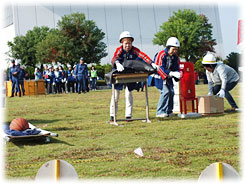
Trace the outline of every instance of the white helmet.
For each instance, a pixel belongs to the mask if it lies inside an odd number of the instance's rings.
[[[180,47],[180,43],[178,39],[175,37],[170,37],[167,41],[166,46]]]
[[[202,63],[203,64],[217,64],[217,62],[215,56],[211,53],[207,53],[204,57]]]
[[[132,38],[132,41],[134,41],[134,39],[130,32],[129,31],[125,31],[121,33],[120,36],[119,41],[121,44],[121,40],[124,38]]]

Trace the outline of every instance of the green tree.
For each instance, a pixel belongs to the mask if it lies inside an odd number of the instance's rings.
[[[191,61],[194,62],[199,59],[208,51],[214,52],[213,46],[216,45],[215,39],[212,39],[212,25],[208,23],[208,20],[206,16],[197,14],[192,10],[186,9],[184,10],[178,10],[178,12],[174,12],[174,15],[170,17],[168,21],[163,23],[160,27],[160,32],[156,33],[152,43],[156,45],[156,44],[165,46],[167,41],[169,37],[173,37],[173,36],[178,38],[180,42],[179,56],[183,58],[187,61]]]
[[[202,64],[202,60],[204,59],[201,58],[195,62],[194,66],[195,70],[200,74],[198,75],[205,75],[205,70]]]
[[[41,27],[34,27],[33,30],[29,30],[26,34],[25,36],[16,36],[13,41],[14,42],[8,42],[8,47],[9,45],[10,50],[8,53],[9,56],[16,59],[20,59],[21,60],[21,64],[23,64],[26,66],[35,67],[36,63],[37,65],[36,52],[36,45],[46,37],[49,31],[49,28],[45,26]]]
[[[46,38],[37,44],[36,47],[37,53],[36,51],[36,56],[38,63],[45,64],[45,63],[58,62],[65,64],[69,63],[69,61],[71,60],[70,56],[72,51],[72,44],[67,37],[61,34],[59,30],[55,29],[53,29],[47,34]],[[75,63],[70,63],[71,64],[73,65]]]
[[[112,69],[112,65],[108,63],[104,65],[102,66],[104,66],[104,70],[105,74],[111,71]],[[103,78],[104,78],[104,77],[103,76]]]
[[[102,58],[106,56],[107,56],[106,49],[106,45],[102,40],[104,39],[105,33],[101,32],[103,31],[97,27],[94,21],[85,19],[85,15],[82,13],[74,13],[72,14],[63,16],[61,20],[58,23],[58,28],[62,34],[66,36],[71,44],[68,45],[72,45],[72,49],[70,53],[70,58],[71,62],[78,62],[81,56],[83,57],[86,63],[95,63],[99,64],[101,59]]]
[[[241,55],[238,53],[232,52],[226,57],[227,59],[223,61],[223,62],[231,67],[238,72],[239,62]]]

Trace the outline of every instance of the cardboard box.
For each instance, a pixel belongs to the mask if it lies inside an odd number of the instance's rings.
[[[206,114],[213,113],[223,113],[224,111],[224,99],[217,96],[199,96],[198,99],[198,113]]]

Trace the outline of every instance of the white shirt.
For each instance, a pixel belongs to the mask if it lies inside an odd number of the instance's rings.
[[[215,67],[213,72],[208,72],[210,71],[206,70],[206,74],[209,86],[209,92],[213,91],[211,90],[214,84],[217,85],[221,85],[221,89],[225,90],[227,82],[228,83],[237,82],[239,80],[239,76],[237,72],[234,69],[227,65],[222,63],[217,63],[216,67]]]

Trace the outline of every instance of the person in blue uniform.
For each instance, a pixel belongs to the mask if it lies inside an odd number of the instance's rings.
[[[80,94],[82,89],[83,94],[84,93],[86,93],[87,89],[86,85],[86,81],[88,78],[88,69],[86,64],[84,64],[84,60],[82,56],[80,59],[80,63],[76,65],[75,73],[74,71],[77,80],[78,86],[78,94]]]
[[[91,86],[90,85],[90,81],[91,75],[90,77],[90,72],[88,70],[88,75],[86,79],[86,91],[89,92]]]
[[[179,65],[180,60],[177,54],[180,46],[180,44],[179,40],[175,37],[170,37],[167,41],[165,49],[159,52],[155,55],[154,61],[157,66],[157,74],[156,76],[155,74],[153,79],[150,75],[148,82],[149,83],[155,85],[160,91],[160,96],[157,108],[156,117],[164,118],[165,117],[169,117],[173,115],[173,102],[174,94],[173,81],[173,77],[177,82],[180,78]]]
[[[42,73],[38,67],[36,69],[35,67],[34,77],[35,75],[35,80],[43,79],[43,77]]]
[[[10,67],[9,72],[9,79],[12,83],[12,92],[11,97],[14,97],[15,90],[15,86],[16,87],[19,94],[19,97],[21,97],[21,94],[19,84],[18,76],[20,71],[19,66],[18,68],[15,64],[15,60],[12,60],[12,67]]]
[[[74,82],[75,88],[75,92],[78,93],[78,83],[77,78],[75,74],[76,68],[77,65],[74,65],[73,68],[73,75],[75,79],[75,84]]]
[[[59,66],[59,71],[61,74],[61,88],[63,93],[67,92],[66,91],[66,86],[65,88],[66,80],[65,70],[64,70],[62,65]]]
[[[27,78],[28,74],[24,69],[24,67],[21,68],[20,63],[18,63],[17,67],[19,67],[19,71],[20,70],[18,75],[19,83],[20,87],[21,85],[21,90],[24,97],[25,95],[24,80],[26,76]]]
[[[60,71],[58,66],[55,66],[54,77],[55,75],[55,92],[58,93],[62,93],[62,81],[63,75],[62,77],[62,72]]]
[[[75,79],[73,75],[73,73],[72,66],[70,65],[68,65],[68,69],[66,73],[67,83],[67,88],[68,94],[71,90],[72,87],[72,91],[74,94],[75,90],[75,86],[74,88],[75,84]]]
[[[45,81],[45,84],[46,94],[50,93],[48,91],[48,71],[49,73],[48,65],[45,64],[44,67],[43,73],[43,77]]]
[[[51,65],[47,68],[49,68],[49,70],[47,74],[48,76],[47,80],[48,84],[48,92],[49,94],[54,93],[55,93],[55,77],[53,69],[53,66]]]
[[[156,66],[148,56],[137,48],[132,45],[134,40],[134,39],[130,32],[126,31],[125,31],[120,34],[119,41],[122,44],[116,50],[113,57],[111,62],[113,67],[113,70],[117,70],[118,72],[122,72],[124,69],[123,64],[124,60],[139,60],[146,63],[151,64],[153,68],[156,68]],[[125,99],[126,103],[125,110],[125,118],[129,120],[132,118],[133,102],[132,90],[136,89],[137,85],[136,83],[128,83],[127,85],[126,83],[125,94]],[[115,84],[115,108],[116,110],[115,114],[117,114],[119,96],[120,94],[120,90],[124,90],[123,89],[124,84]],[[113,94],[111,98],[110,109],[110,121],[114,121],[114,103]]]

